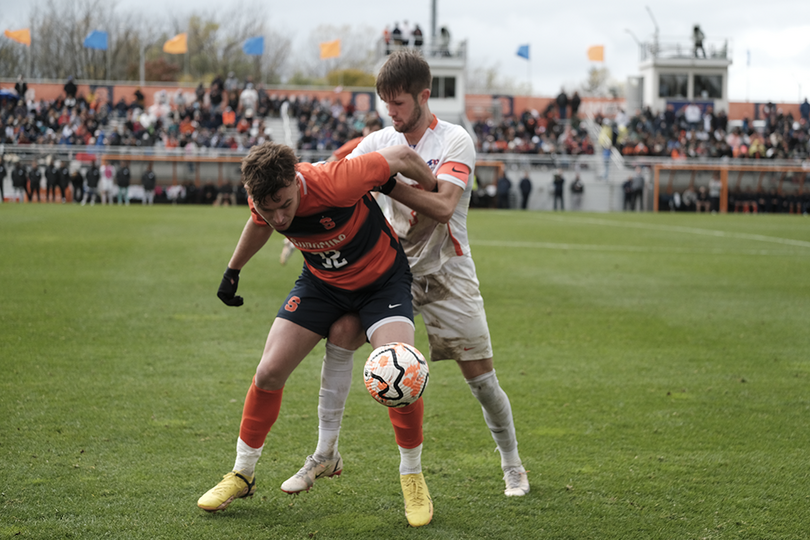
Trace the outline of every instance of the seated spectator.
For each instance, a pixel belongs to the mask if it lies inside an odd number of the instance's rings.
[[[697,199],[695,203],[697,213],[706,212],[711,212],[711,206],[708,189],[704,186],[699,186],[697,194]]]
[[[229,106],[227,106],[222,114],[222,124],[229,128],[233,128],[236,124],[236,114],[234,110]]]
[[[213,204],[216,206],[228,205],[232,206],[236,206],[236,192],[233,185],[230,180],[229,180],[219,188],[216,199]]]

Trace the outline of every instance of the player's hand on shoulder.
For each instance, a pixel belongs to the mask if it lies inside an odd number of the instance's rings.
[[[244,302],[243,297],[234,295],[237,290],[240,270],[228,268],[225,272],[217,293],[217,295],[223,303],[229,306],[236,307],[243,305]]]

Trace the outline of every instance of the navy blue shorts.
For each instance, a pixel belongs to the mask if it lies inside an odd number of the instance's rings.
[[[322,336],[326,337],[332,324],[345,314],[353,312],[358,314],[367,337],[381,324],[396,321],[406,321],[413,325],[413,313],[411,288],[412,278],[407,262],[403,264],[397,264],[390,276],[381,283],[356,291],[349,291],[332,286],[313,276],[306,265],[286,300],[277,313],[277,317],[286,319]]]

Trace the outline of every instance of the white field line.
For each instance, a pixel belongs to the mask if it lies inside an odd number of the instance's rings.
[[[764,249],[760,250],[752,249],[745,250],[735,249],[711,248],[702,249],[698,248],[683,248],[663,246],[604,245],[541,242],[501,241],[491,240],[471,240],[472,247],[479,246],[499,247],[523,249],[543,249],[569,251],[620,252],[682,254],[703,254],[722,255],[731,254],[781,256],[810,256],[810,252],[805,253],[789,251],[768,250]]]
[[[472,245],[529,249],[542,249],[584,251],[631,252],[646,253],[744,254],[757,255],[810,255],[810,252],[757,249],[699,248],[681,248],[674,246],[648,246],[585,244],[491,240],[471,240]],[[577,223],[589,225],[619,227],[646,230],[656,230],[666,232],[684,233],[721,238],[751,240],[781,245],[805,248],[810,248],[810,242],[771,236],[678,226],[606,220],[595,218],[586,218],[543,216],[543,219],[567,223]]]

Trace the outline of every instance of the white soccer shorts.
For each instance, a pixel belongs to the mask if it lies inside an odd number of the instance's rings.
[[[467,361],[491,358],[493,354],[483,300],[480,291],[474,263],[470,256],[460,256],[451,258],[438,272],[425,276],[414,276],[412,286],[414,315],[421,313],[426,326],[430,347],[430,360],[436,361],[449,359]]]

